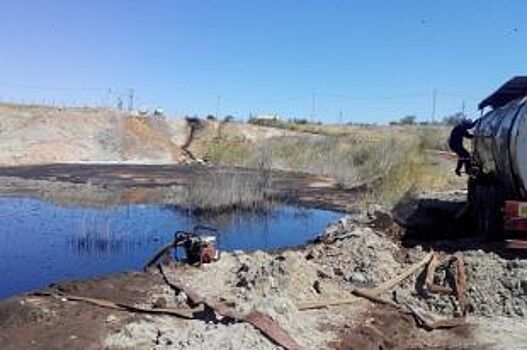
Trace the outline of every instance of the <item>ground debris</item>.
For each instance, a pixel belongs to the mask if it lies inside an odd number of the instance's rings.
[[[272,319],[268,316],[260,312],[253,310],[246,314],[239,314],[232,307],[221,301],[216,301],[202,297],[180,280],[176,276],[174,268],[168,269],[166,266],[160,265],[160,270],[168,284],[178,292],[184,292],[190,299],[193,304],[202,304],[207,308],[223,317],[229,318],[235,321],[244,321],[251,324],[271,340],[288,350],[301,350],[302,348],[297,342]]]
[[[372,224],[372,217],[366,214],[361,216],[346,216],[328,228],[320,240],[302,248],[269,253],[260,252],[234,254],[224,253],[219,261],[198,267],[180,265],[176,269],[176,276],[204,299],[218,301],[229,306],[236,315],[246,315],[253,311],[270,316],[268,320],[277,324],[305,349],[324,349],[330,347],[341,349],[443,349],[517,348],[517,343],[527,342],[525,321],[527,306],[527,264],[525,259],[505,257],[495,252],[476,249],[473,241],[469,246],[457,245],[449,249],[434,249],[438,254],[436,262],[427,268],[423,266],[414,274],[384,290],[372,297],[371,289],[401,274],[409,267],[429,256],[421,246],[403,247],[385,229],[391,230],[390,225]],[[133,348],[144,349],[253,349],[270,350],[279,348],[249,324],[212,317],[198,320],[188,320],[162,315],[137,315],[111,309],[112,314],[107,313],[97,319],[98,335],[103,341],[100,348],[115,349]],[[148,288],[134,286],[133,293],[142,293],[141,305],[160,307],[185,304],[195,296],[187,291],[177,294],[166,286],[159,274],[151,271],[149,275],[140,273],[132,278],[150,278]],[[321,301],[340,299],[354,293],[373,301],[301,311],[295,301]],[[94,307],[89,308],[83,303],[62,303],[51,298],[39,298],[52,304],[38,305],[38,310],[50,310],[46,315],[63,311],[54,304],[63,304],[73,318],[86,313],[92,317]],[[102,298],[109,296],[71,287],[57,288],[59,291]],[[0,331],[0,344],[18,329],[12,311],[4,321],[13,324],[11,331]],[[433,293],[432,284],[450,287],[442,293]],[[467,305],[472,304],[473,310],[467,309],[467,317],[451,317],[464,315],[464,295]],[[35,319],[51,322],[61,317],[39,316]],[[113,293],[128,288],[128,282],[113,289]],[[102,284],[93,283],[90,289],[99,291]],[[76,342],[85,338],[78,332],[69,332],[79,337]],[[31,327],[42,323],[30,318]],[[0,326],[5,326],[0,311]],[[23,308],[29,309],[29,297]],[[450,263],[443,269],[442,260]],[[453,253],[456,258],[444,260]],[[146,280],[140,280],[142,287]]]

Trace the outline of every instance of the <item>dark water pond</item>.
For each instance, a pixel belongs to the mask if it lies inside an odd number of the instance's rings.
[[[280,207],[265,215],[245,217],[235,216],[218,220],[199,220],[180,210],[160,205],[127,205],[114,208],[90,209],[79,207],[63,207],[38,199],[14,197],[0,197],[0,299],[19,293],[39,288],[60,280],[83,278],[124,271],[139,270],[158,248],[172,239],[174,231],[182,229],[190,230],[196,223],[218,227],[220,231],[218,244],[220,249],[229,251],[239,249],[246,251],[261,249],[268,250],[299,245],[315,237],[330,222],[339,218],[341,214],[329,211],[299,208],[290,206]]]

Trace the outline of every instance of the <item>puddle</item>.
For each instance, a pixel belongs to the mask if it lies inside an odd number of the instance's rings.
[[[273,210],[270,214],[245,217],[235,216],[218,221],[197,220],[180,210],[160,205],[127,205],[106,209],[89,209],[77,207],[63,207],[38,199],[14,197],[0,197],[0,299],[16,294],[44,287],[59,280],[84,278],[124,271],[139,270],[158,248],[172,239],[174,232],[181,229],[190,230],[196,223],[218,227],[220,231],[218,244],[221,250],[269,250],[300,245],[313,238],[330,222],[337,220],[342,214],[331,211],[284,206]]]

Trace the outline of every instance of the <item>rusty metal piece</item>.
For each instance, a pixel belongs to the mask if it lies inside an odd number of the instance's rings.
[[[289,350],[301,350],[302,348],[291,336],[272,319],[267,315],[264,314],[257,311],[253,311],[243,317],[242,320],[246,321],[252,325],[274,342],[279,345]]]
[[[434,282],[435,277],[435,273],[437,268],[441,264],[437,253],[434,253],[428,265],[427,270],[427,276],[426,274],[425,284],[429,292],[434,293],[448,294],[452,292],[452,288],[445,286],[439,285]]]
[[[442,262],[439,261],[438,255],[435,254],[431,259],[427,269],[427,273],[425,281],[426,288],[431,292],[436,293],[442,293],[447,294],[454,293],[458,301],[463,316],[465,316],[470,308],[470,304],[467,298],[467,282],[464,262],[462,253],[458,252],[448,259]],[[437,266],[444,264],[446,261],[453,269],[454,284],[453,288],[446,286],[438,285],[434,283],[434,277]]]
[[[458,252],[454,254],[455,263],[454,264],[455,272],[454,276],[455,286],[455,293],[459,303],[463,316],[465,316],[470,306],[470,304],[467,298],[467,285],[464,260],[462,253]]]
[[[461,325],[465,324],[465,318],[463,317],[438,319],[432,315],[418,308],[407,303],[403,303],[407,311],[406,312],[412,315],[415,319],[417,325],[429,331],[439,329],[445,329],[457,327]]]
[[[423,266],[429,262],[432,257],[434,253],[429,251],[422,260],[412,265],[402,273],[394,278],[381,284],[372,290],[373,293],[379,295],[391,289],[415,273]]]
[[[171,271],[168,270],[168,266],[164,265],[160,265],[160,270],[166,282],[172,288],[184,292],[192,303],[197,304],[202,304],[211,309],[221,316],[230,318],[234,320],[248,322],[256,328],[270,340],[288,350],[302,350],[303,348],[277,323],[267,315],[256,311],[253,311],[245,315],[239,315],[234,308],[230,306],[226,303],[221,301],[215,301],[201,296],[175,276],[174,266],[170,265]]]
[[[136,313],[161,314],[175,316],[186,319],[193,319],[194,317],[193,310],[189,310],[177,308],[147,308],[123,303],[115,302],[105,299],[81,296],[69,294],[59,293],[37,292],[32,294],[35,296],[46,296],[53,297],[57,299],[64,299],[72,301],[79,301],[94,305],[99,307],[111,309]]]

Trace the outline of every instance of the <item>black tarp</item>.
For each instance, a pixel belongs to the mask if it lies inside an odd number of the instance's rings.
[[[527,76],[517,76],[508,81],[492,94],[482,101],[478,106],[480,110],[486,107],[498,108],[505,105],[509,102],[527,95]]]

